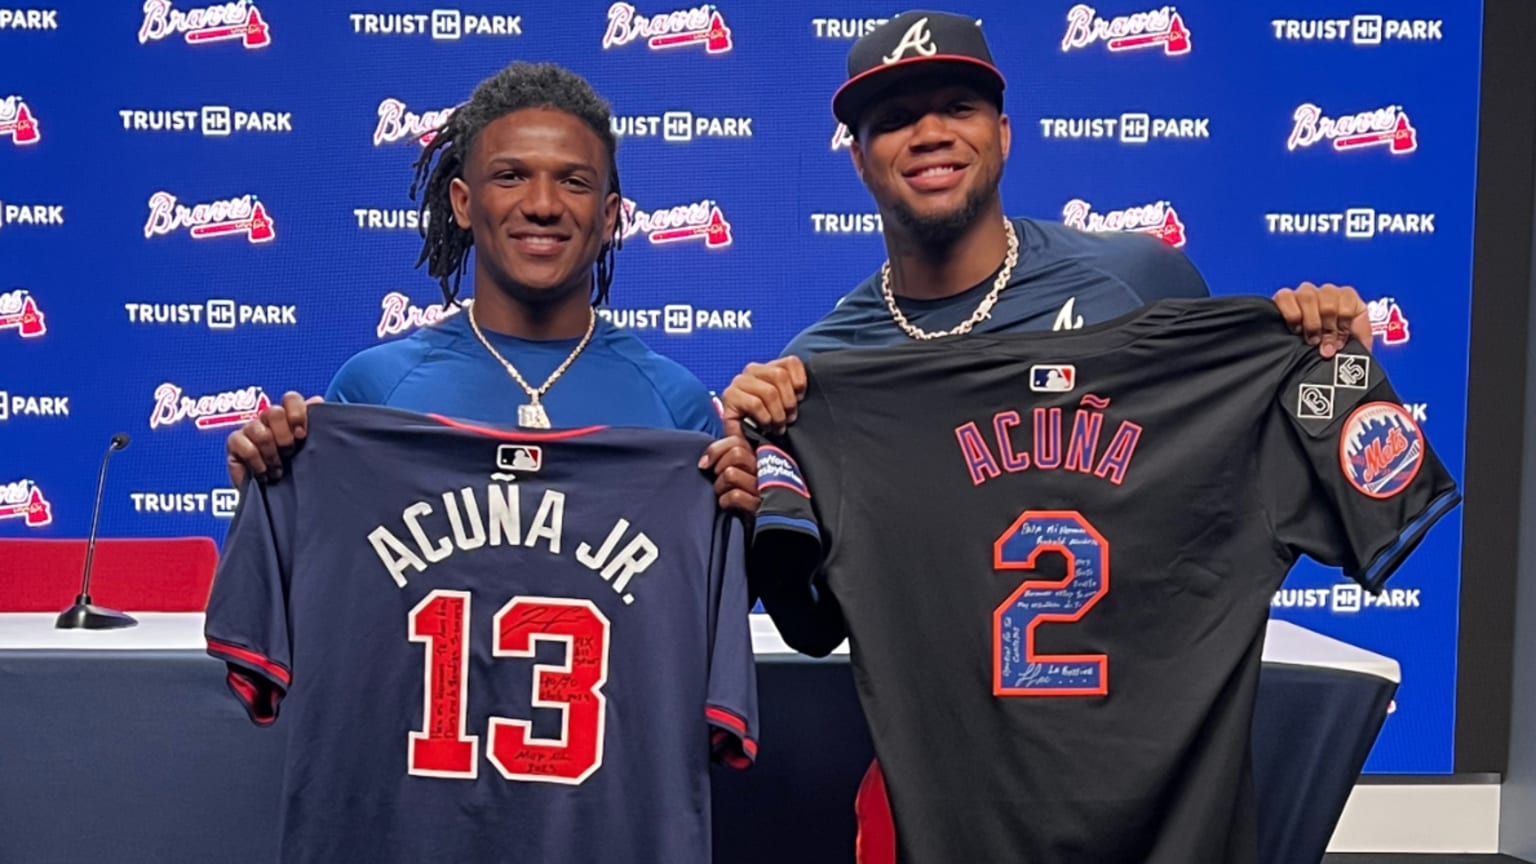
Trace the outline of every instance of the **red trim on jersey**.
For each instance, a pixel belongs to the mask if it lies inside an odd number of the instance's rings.
[[[857,823],[855,864],[896,864],[896,839],[893,819],[882,771],[877,760],[871,762],[856,794],[855,805]]]
[[[516,432],[480,426],[452,419],[441,415],[428,413],[426,416],[450,427],[495,438],[520,442],[531,441],[547,441],[564,440],[583,436],[606,429],[608,427],[598,425],[554,432]]]
[[[234,670],[227,673],[227,683],[235,694],[245,703],[249,716],[256,724],[264,726],[272,724],[276,718],[276,691],[268,687],[269,701],[273,703],[270,707],[257,705],[259,694],[257,686],[244,676]]]
[[[724,727],[739,740],[742,754],[735,754],[728,752],[721,754],[721,760],[730,767],[741,769],[748,768],[757,757],[758,745],[748,734],[746,721],[737,715],[725,709],[707,705],[705,712],[706,720]],[[712,738],[712,744],[718,745],[720,741],[718,732]]]
[[[291,676],[289,672],[271,660],[259,654],[232,644],[209,638],[207,644],[209,652],[231,659],[238,660],[255,666],[263,671],[286,688],[291,685]]]

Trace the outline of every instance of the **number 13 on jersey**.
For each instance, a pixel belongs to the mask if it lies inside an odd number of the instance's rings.
[[[994,568],[999,571],[1021,570],[1034,571],[1042,553],[1057,552],[1065,559],[1067,576],[1060,581],[1026,580],[993,612],[992,645],[994,695],[1000,696],[1098,696],[1108,694],[1107,655],[1100,654],[1043,655],[1036,650],[1036,633],[1041,624],[1079,621],[1109,590],[1109,544],[1087,520],[1077,511],[1026,511],[994,542]]]

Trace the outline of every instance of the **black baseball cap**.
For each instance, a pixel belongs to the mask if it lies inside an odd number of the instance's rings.
[[[936,11],[917,10],[904,12],[872,30],[855,42],[848,54],[848,79],[834,95],[832,108],[836,118],[855,131],[859,116],[877,97],[893,86],[940,74],[953,75],[976,85],[996,98],[1000,107],[1005,81],[995,64],[979,24],[974,18]]]

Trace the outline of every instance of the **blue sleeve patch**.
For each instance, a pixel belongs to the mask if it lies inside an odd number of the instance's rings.
[[[776,487],[788,489],[808,499],[811,497],[798,465],[788,453],[771,445],[762,445],[757,448],[758,467],[757,472],[759,490]]]

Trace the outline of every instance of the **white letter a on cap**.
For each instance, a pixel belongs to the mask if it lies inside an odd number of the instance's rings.
[[[913,23],[906,32],[892,53],[883,58],[884,64],[891,64],[901,60],[908,49],[924,56],[933,56],[937,51],[927,27],[928,19],[924,17]]]

